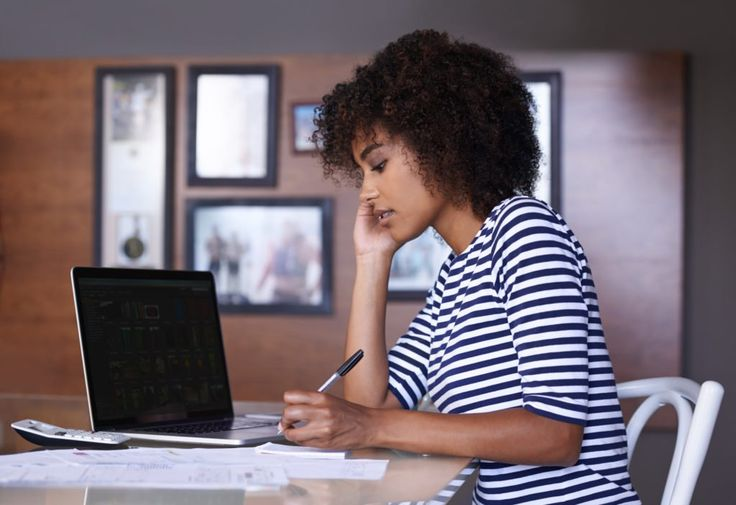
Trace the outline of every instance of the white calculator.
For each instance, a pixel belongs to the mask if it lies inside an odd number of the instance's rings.
[[[93,432],[82,430],[62,428],[54,425],[31,419],[26,419],[11,423],[11,427],[22,437],[32,443],[46,447],[74,447],[97,448],[123,448],[130,437],[122,434],[111,432]]]

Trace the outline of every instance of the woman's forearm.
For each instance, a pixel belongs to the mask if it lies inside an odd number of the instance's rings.
[[[572,466],[579,457],[583,431],[581,426],[550,419],[519,408],[481,414],[446,414],[389,409],[372,409],[369,414],[371,427],[367,445],[423,453],[473,457],[513,464],[557,466]]]
[[[356,261],[356,275],[348,327],[345,353],[346,357],[351,355],[358,349],[364,349],[364,357],[351,373],[345,376],[345,398],[350,401],[372,407],[398,406],[398,402],[388,393],[388,366],[385,339],[385,327],[387,284],[391,261],[390,256],[377,254],[366,257],[359,256]]]

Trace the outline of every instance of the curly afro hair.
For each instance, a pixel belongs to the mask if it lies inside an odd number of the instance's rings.
[[[316,130],[310,139],[319,146],[324,175],[338,182],[346,179],[360,186],[363,175],[352,155],[352,142],[358,136],[375,136],[375,128],[381,128],[390,136],[399,138],[416,156],[419,173],[430,191],[438,191],[458,205],[470,205],[475,215],[482,219],[502,200],[515,195],[531,195],[537,178],[540,152],[534,129],[533,100],[508,57],[478,45],[451,39],[448,34],[430,30],[417,30],[389,44],[365,65],[356,67],[352,80],[337,84],[331,93],[324,96],[314,122]]]

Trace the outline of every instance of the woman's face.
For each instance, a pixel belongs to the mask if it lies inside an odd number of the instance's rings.
[[[393,239],[402,244],[417,237],[429,226],[434,226],[442,214],[452,206],[445,197],[428,190],[417,170],[417,163],[413,152],[397,137],[390,138],[383,130],[377,129],[374,135],[356,138],[353,142],[353,156],[363,174],[360,198],[372,205],[374,214],[380,226],[388,228]]]

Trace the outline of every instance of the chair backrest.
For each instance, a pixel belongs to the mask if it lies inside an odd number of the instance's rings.
[[[644,426],[657,409],[665,405],[671,405],[676,409],[678,422],[676,444],[661,502],[661,505],[689,505],[710,441],[724,391],[723,386],[717,382],[707,381],[701,385],[690,379],[679,377],[661,377],[637,380],[617,384],[618,398],[646,398],[638,407],[627,424],[628,454],[630,462],[637,441]]]

